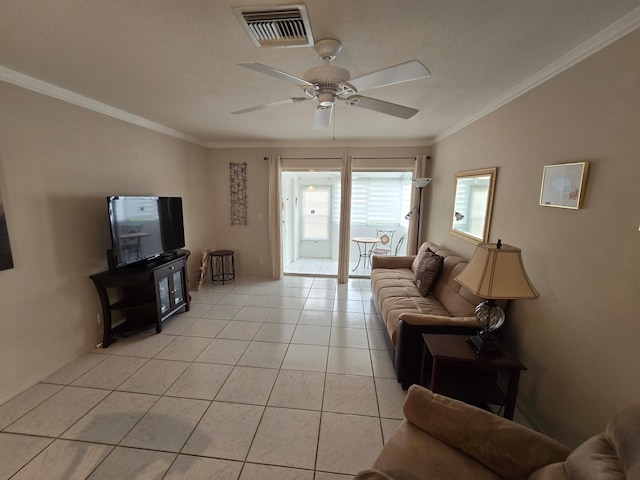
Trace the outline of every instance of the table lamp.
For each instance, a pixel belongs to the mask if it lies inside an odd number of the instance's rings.
[[[495,301],[499,299],[533,299],[539,296],[527,276],[522,261],[520,248],[504,244],[499,239],[496,244],[483,243],[478,245],[472,258],[466,267],[455,279],[459,283],[476,295],[486,299],[476,307],[475,314],[481,329],[479,333],[468,339],[478,353],[496,353],[500,350],[495,346],[495,340],[491,333],[503,324],[505,317],[504,311]]]

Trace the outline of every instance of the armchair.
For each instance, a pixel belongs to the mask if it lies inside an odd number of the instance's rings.
[[[417,385],[409,387],[404,406],[405,419],[391,437],[376,460],[372,468],[358,473],[355,480],[442,480],[459,479],[488,480],[635,480],[640,478],[640,403],[625,408],[609,422],[604,432],[589,439],[573,451],[560,443],[540,433],[483,410],[437,394]]]

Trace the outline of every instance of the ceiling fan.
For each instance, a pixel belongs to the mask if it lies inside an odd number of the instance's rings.
[[[256,106],[232,112],[234,114],[241,114],[272,107],[311,100],[317,100],[314,129],[326,128],[330,125],[333,109],[336,99],[344,100],[347,105],[358,107],[405,119],[412,117],[418,110],[397,104],[359,95],[359,91],[415,80],[429,76],[430,72],[425,66],[416,60],[410,61],[376,71],[351,79],[350,73],[345,69],[330,64],[342,47],[341,43],[334,39],[324,39],[315,43],[314,48],[324,62],[323,65],[306,70],[303,79],[259,63],[241,63],[240,66],[284,80],[299,86],[305,95]]]

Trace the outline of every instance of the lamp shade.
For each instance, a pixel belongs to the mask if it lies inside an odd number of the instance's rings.
[[[513,246],[499,243],[497,244],[479,244],[472,258],[466,267],[455,279],[458,282],[480,297],[488,299],[536,299],[539,295],[529,280],[522,263],[521,250]]]

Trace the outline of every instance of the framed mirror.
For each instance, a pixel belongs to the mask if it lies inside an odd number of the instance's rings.
[[[460,172],[455,175],[454,196],[451,227],[450,232],[455,235],[459,236],[473,242],[487,242],[488,240],[494,194],[497,168],[488,168],[479,170]]]

